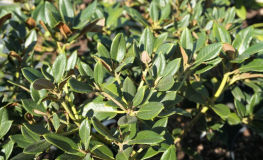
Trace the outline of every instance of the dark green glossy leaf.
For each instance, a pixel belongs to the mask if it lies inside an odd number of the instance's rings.
[[[246,9],[244,3],[243,5],[243,1],[237,0],[235,0],[235,1],[234,5],[235,3],[236,13],[240,19],[241,18],[243,20],[247,19],[246,18]]]
[[[162,142],[164,140],[163,136],[160,135],[154,132],[149,130],[144,130],[146,131],[142,131],[138,132],[138,133],[134,139],[128,142],[128,144],[155,144]]]
[[[129,57],[125,58],[121,64],[115,69],[115,72],[119,72],[127,69],[133,64],[135,58],[133,57]]]
[[[118,124],[120,126],[126,125],[130,124],[138,122],[137,121],[137,117],[128,115],[126,115],[122,116],[120,119],[119,117]]]
[[[1,155],[0,156],[0,160],[8,160],[10,155],[11,155],[12,151],[13,151],[14,143],[13,141],[9,141],[9,142],[2,146],[1,147],[1,151],[0,149]]]
[[[36,91],[44,89],[50,90],[54,90],[55,89],[55,85],[51,82],[45,79],[38,79],[33,82],[33,86],[34,90],[38,90]]]
[[[46,113],[46,110],[42,104],[38,104],[32,100],[30,99],[23,99],[22,102],[24,109],[28,112],[36,116],[43,116],[42,114],[38,114],[33,111],[36,110],[40,111],[44,113]]]
[[[98,119],[101,120],[110,119],[114,118],[117,114],[117,108],[106,106],[105,107],[105,102],[91,102],[84,106],[82,114],[85,118],[86,116],[90,117],[94,116]]]
[[[125,7],[124,8],[131,17],[136,21],[140,23],[144,26],[149,26],[149,24],[145,18],[136,10],[130,7],[123,6]]]
[[[197,55],[195,62],[195,66],[197,66],[204,62],[215,58],[218,57],[219,54],[222,48],[222,44],[218,43],[214,43],[216,44],[212,44],[205,47],[201,49],[199,53]]]
[[[166,65],[165,58],[163,54],[158,54],[154,60],[153,65],[151,69],[152,71],[152,75],[155,79],[156,78],[162,75]]]
[[[241,55],[249,46],[250,42],[251,42],[254,30],[252,26],[251,26],[249,27],[248,27],[244,29],[239,32],[238,33],[236,36],[234,41],[233,42],[232,46],[237,50],[239,55]]]
[[[52,70],[55,82],[61,82],[62,78],[64,74],[65,68],[66,70],[67,62],[67,58],[65,53],[61,53],[56,59],[54,63],[53,62]]]
[[[79,137],[80,135],[81,140],[85,147],[85,150],[88,150],[88,148],[90,140],[90,136],[91,128],[89,122],[89,121],[90,120],[86,119],[84,120],[83,120],[80,126],[79,133]]]
[[[113,23],[116,23],[117,19],[120,19],[118,18],[122,15],[123,9],[124,8],[117,8],[119,9],[115,9],[113,10],[115,11],[108,15],[110,16],[107,17],[106,24],[109,28]]]
[[[176,58],[178,59],[174,59],[174,60],[169,62],[165,68],[162,75],[165,77],[169,75],[173,75],[172,76],[176,74],[180,67],[181,63],[181,58]]]
[[[106,137],[104,138],[114,141],[120,141],[120,140],[116,138],[111,135],[110,130],[108,130],[108,128],[103,125],[96,117],[92,117],[92,123],[94,127],[98,132],[104,136]]]
[[[78,64],[78,69],[81,75],[81,76],[92,77],[93,77],[93,72],[89,65],[85,64],[87,63],[81,62],[79,63]]]
[[[146,28],[145,28],[141,36],[139,44],[139,47],[141,51],[141,52],[144,51],[145,51],[149,54],[147,55],[152,55],[154,46],[154,37],[149,27],[148,27]]]
[[[192,54],[193,48],[193,41],[191,33],[189,29],[188,28],[184,28],[184,29],[181,36],[180,43],[181,47],[183,47],[189,58]]]
[[[36,134],[41,135],[48,133],[50,132],[45,128],[43,127],[45,126],[37,125],[32,125],[25,123],[22,124],[28,129],[34,133],[38,133]]]
[[[171,89],[174,84],[174,79],[172,75],[169,75],[161,79],[161,81],[157,84],[156,89],[159,91],[166,91],[170,89]]]
[[[133,150],[133,148],[131,147],[128,148],[122,151],[119,151],[116,156],[116,160],[129,160],[129,158]]]
[[[23,151],[24,153],[29,154],[33,154],[40,153],[45,151],[50,147],[51,147],[52,144],[51,144],[44,139],[42,140],[41,140],[26,146]]]
[[[78,151],[78,147],[76,143],[72,140],[69,138],[58,134],[52,133],[46,133],[48,134],[44,134],[43,137],[50,143],[67,152],[75,155],[82,155],[84,154]]]
[[[175,145],[171,145],[163,154],[161,158],[161,160],[177,160],[176,151]]]
[[[123,87],[123,94],[126,101],[131,102],[134,97],[136,93],[136,87],[133,83],[133,81],[128,77],[124,80]]]
[[[230,35],[226,29],[222,26],[217,23],[214,23],[213,27],[213,31],[214,37],[215,37],[217,42],[224,42],[230,44],[231,44],[231,39]]]
[[[142,86],[141,89],[140,87],[134,97],[133,102],[133,106],[137,106],[140,105],[144,98],[144,97],[146,86]]]
[[[40,71],[37,70],[33,68],[27,67],[26,67],[22,69],[22,72],[24,76],[28,81],[32,83],[36,80],[40,78],[44,78]]]
[[[171,43],[166,43],[162,45],[157,49],[156,54],[163,54],[167,60],[168,59],[174,54],[174,53],[176,49],[176,45],[175,45]]]
[[[71,77],[68,82],[69,82],[69,84],[72,90],[79,93],[91,93],[93,90],[91,86],[87,83],[85,83],[81,81],[76,80],[75,78]]]
[[[159,16],[159,11],[157,5],[158,4],[154,1],[152,1],[150,5],[150,11],[149,11],[151,19],[156,22],[157,20],[158,22]]]
[[[19,153],[19,154],[12,158],[11,160],[27,160],[35,158],[35,154],[31,154]]]
[[[168,118],[163,118],[159,120],[153,125],[152,129],[153,128],[160,127],[167,127],[168,122]]]
[[[99,61],[98,61],[95,66],[94,69],[94,78],[95,82],[99,84],[100,86],[103,82],[104,76],[104,69],[102,63]]]
[[[63,16],[66,23],[71,24],[73,21],[74,15],[74,11],[72,3],[71,4],[70,0],[59,0],[59,7],[60,15]]]
[[[112,42],[111,48],[110,51],[111,58],[116,61],[120,63],[123,59],[126,53],[126,42],[123,34],[121,33],[120,33],[116,35]]]
[[[258,58],[259,59],[254,59],[250,62],[246,64],[241,66],[239,69],[240,72],[247,72],[252,71],[259,72],[263,72],[263,66],[262,68],[263,62],[263,60]]]
[[[154,47],[154,51],[155,51],[164,43],[168,36],[168,33],[167,32],[160,34],[155,40]]]
[[[228,116],[227,120],[230,125],[237,125],[241,123],[241,119],[238,117],[236,113],[230,113]]]
[[[92,4],[85,8],[81,13],[80,20],[83,21],[88,21],[94,13],[96,9],[97,5],[97,0],[95,0]]]
[[[140,108],[137,113],[137,117],[141,119],[149,120],[155,118],[161,111],[164,107],[162,103],[158,102],[150,102]]]
[[[36,142],[40,140],[40,138],[38,134],[32,132],[25,127],[23,126],[21,126],[21,130],[22,134],[28,141],[32,142]]]
[[[229,107],[223,104],[216,104],[218,105],[214,105],[212,108],[216,113],[217,114],[224,119],[227,118],[230,113],[230,111]]]
[[[91,153],[104,160],[114,160],[114,157],[112,151],[104,144],[98,141],[90,141],[89,148],[91,148]]]
[[[60,119],[56,113],[54,113],[52,114],[53,120],[53,125],[56,131],[59,129],[60,123]]]
[[[78,54],[77,55],[77,50],[75,50],[70,56],[67,61],[66,71],[67,70],[68,71],[75,68],[77,62]]]
[[[14,135],[13,135],[10,137],[12,141],[14,141],[19,147],[24,148],[32,143],[32,142],[28,140],[21,134],[16,134]]]
[[[83,157],[75,155],[69,154],[64,153],[64,154],[59,155],[56,159],[57,160],[83,160]]]
[[[139,159],[148,159],[156,155],[157,153],[158,155],[158,151],[153,148],[154,147],[148,147],[150,148],[143,149],[143,151],[138,154],[137,157]]]

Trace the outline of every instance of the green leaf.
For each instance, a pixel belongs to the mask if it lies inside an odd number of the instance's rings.
[[[185,14],[187,15],[184,15],[182,19],[180,21],[179,27],[181,28],[188,27],[190,22],[190,14]]]
[[[235,0],[235,4],[236,12],[239,18],[242,18],[240,19],[245,20],[246,18],[246,9],[244,3],[243,5],[243,1],[239,0]]]
[[[148,27],[146,28],[145,28],[140,38],[139,44],[141,52],[144,51],[145,51],[149,54],[147,55],[152,55],[154,46],[154,37],[149,27]]]
[[[42,3],[43,1],[39,3],[40,4],[36,6],[36,7],[32,12],[32,18],[37,22],[35,23],[39,23],[40,19],[41,20],[44,22],[46,22],[45,13],[45,7],[44,3]]]
[[[78,69],[82,77],[83,76],[86,77],[84,76],[89,77],[93,77],[93,72],[89,65],[85,64],[87,63],[81,62],[79,63],[78,64]]]
[[[154,1],[152,1],[150,5],[150,11],[149,11],[151,19],[156,22],[157,20],[158,22],[159,16],[159,11],[157,5],[158,4]]]
[[[70,56],[67,61],[66,71],[68,71],[75,68],[77,61],[78,56],[77,51],[76,49]]]
[[[105,106],[105,102],[92,102],[88,103],[88,104],[84,106],[82,114],[85,118],[86,116],[90,117],[94,116],[98,119],[101,120],[110,119],[114,118],[117,114],[117,108]]]
[[[241,66],[239,69],[240,72],[249,72],[253,71],[258,72],[263,72],[263,66],[262,68],[263,63],[263,59],[261,59],[257,58],[259,59],[254,59],[250,62],[246,64]]]
[[[67,58],[65,53],[61,53],[55,60],[54,64],[53,62],[52,70],[55,82],[59,83],[59,81],[60,83],[64,74],[65,68],[66,70],[67,62]]]
[[[92,123],[94,127],[98,132],[104,136],[105,136],[106,139],[114,141],[118,141],[119,142],[120,140],[112,136],[110,130],[101,123],[96,117],[92,117]]]
[[[33,82],[33,86],[34,90],[38,90],[36,91],[44,89],[50,90],[54,90],[55,89],[55,85],[51,82],[45,79],[38,79]]]
[[[144,27],[149,26],[150,26],[146,19],[136,10],[130,7],[128,7],[124,6],[124,8],[131,17],[136,21],[142,24]]]
[[[195,74],[200,74],[205,72],[213,68],[217,65],[222,61],[222,58],[218,57],[214,59],[209,61],[205,62],[205,64],[202,64],[196,68],[196,70]]]
[[[83,157],[77,156],[78,155],[67,154],[65,153],[60,155],[55,159],[58,160],[83,160]]]
[[[58,134],[52,133],[46,133],[48,134],[44,134],[43,137],[50,143],[56,146],[62,150],[75,155],[83,155],[84,157],[83,153],[82,153],[78,151],[78,147],[76,143],[74,141],[69,138]]]
[[[116,24],[117,18],[118,20],[121,15],[122,15],[123,9],[124,8],[117,8],[119,9],[114,9],[114,11],[110,14],[109,15],[107,18],[106,23],[107,27],[109,27],[115,22]]]
[[[188,28],[184,28],[184,29],[181,36],[180,43],[181,47],[183,47],[189,58],[192,54],[193,48],[193,41],[191,33],[189,29]]]
[[[112,65],[111,62],[110,53],[104,45],[100,43],[98,43],[97,46],[98,53],[97,53],[100,58],[104,60],[107,64],[111,66]]]
[[[198,93],[204,98],[205,98],[205,99],[209,97],[209,95],[208,91],[204,85],[200,82],[192,81],[190,81],[190,83],[194,90]]]
[[[14,141],[19,147],[24,148],[32,143],[32,142],[28,140],[21,134],[16,134],[14,135],[13,135],[10,137],[12,141]]]
[[[25,123],[22,124],[28,129],[34,133],[38,133],[36,134],[41,135],[48,133],[50,132],[45,128],[43,127],[45,126],[37,125],[32,125]]]
[[[9,142],[2,146],[1,147],[0,154],[1,152],[0,159],[1,160],[8,160],[10,155],[11,155],[12,151],[13,151],[14,143],[13,141],[9,141]]]
[[[217,114],[224,119],[227,118],[230,113],[230,111],[229,107],[223,104],[216,104],[218,105],[214,105],[212,108],[216,113]]]
[[[166,91],[170,89],[171,89],[174,84],[174,81],[175,83],[173,76],[171,75],[169,75],[161,79],[161,81],[157,84],[156,89],[159,91]]]
[[[26,67],[22,69],[22,72],[24,76],[28,81],[32,83],[36,80],[40,78],[44,78],[40,71],[37,70],[33,68],[27,67]]]
[[[104,76],[104,69],[102,63],[99,61],[98,60],[94,68],[94,78],[95,82],[99,84],[100,86],[103,82]]]
[[[80,19],[82,21],[86,21],[90,20],[90,19],[96,10],[97,4],[97,0],[95,0],[92,4],[87,7],[81,12]]]
[[[132,65],[134,61],[134,57],[132,56],[133,57],[128,57],[124,59],[122,63],[115,69],[115,72],[119,72],[127,69]]]
[[[56,131],[59,129],[60,123],[60,119],[56,113],[54,113],[52,114],[53,120],[53,125]]]
[[[164,7],[161,7],[161,16],[159,21],[161,21],[169,18],[169,16],[171,13],[171,6],[169,2],[167,3],[166,4]]]
[[[159,143],[163,141],[164,141],[164,140],[163,136],[160,135],[154,132],[149,130],[144,130],[146,131],[142,131],[138,132],[137,136],[132,140],[127,143],[131,145],[134,144],[148,144],[150,145]]]
[[[143,151],[138,154],[136,158],[141,159],[148,159],[156,155],[157,153],[158,155],[158,151],[152,147],[147,147],[149,148],[143,149]]]
[[[120,33],[116,35],[112,42],[111,48],[110,51],[111,58],[116,61],[120,63],[123,59],[126,53],[126,42],[123,34],[121,33]]]
[[[168,33],[166,32],[161,34],[155,39],[154,48],[154,52],[164,43],[168,36]]]
[[[54,28],[59,21],[61,21],[61,17],[59,12],[57,8],[54,5],[54,4],[47,1],[45,1],[45,19],[46,19],[45,23],[47,23],[49,27],[50,26],[52,28]]]
[[[248,48],[240,55],[235,59],[230,62],[233,63],[241,63],[245,60],[247,59],[252,55],[259,52],[263,51],[263,45],[262,43],[258,43],[258,44],[253,45]]]
[[[230,44],[231,44],[231,38],[229,33],[223,26],[218,24],[219,23],[214,23],[213,27],[213,31],[214,37],[215,37],[217,42],[224,42]]]
[[[235,106],[239,116],[241,117],[245,117],[246,113],[246,108],[245,107],[239,100],[235,99],[234,102]]]
[[[34,133],[29,130],[24,126],[21,126],[21,130],[22,134],[28,141],[32,142],[36,142],[40,140],[40,138],[38,134]]]
[[[84,119],[81,124],[80,126],[79,133],[80,138],[85,147],[85,150],[88,150],[88,148],[90,140],[90,136],[91,128],[89,122],[89,120],[88,119]]]
[[[78,80],[72,77],[71,77],[68,82],[69,82],[69,84],[72,90],[78,93],[91,93],[93,90],[91,86],[87,83],[81,82],[83,81],[78,81]]]
[[[176,45],[175,45],[171,43],[166,43],[162,45],[157,49],[156,54],[163,54],[167,60],[168,59],[174,54],[174,53],[176,49]]]
[[[155,79],[156,78],[162,75],[166,65],[166,61],[164,55],[162,54],[158,54],[155,59],[154,58],[152,69],[151,67],[152,75]]]
[[[237,125],[241,123],[241,119],[238,117],[236,113],[231,113],[228,115],[228,119],[227,119],[229,124],[232,125]]]
[[[138,89],[137,93],[136,93],[132,102],[133,102],[133,106],[137,106],[140,105],[144,98],[144,97],[146,86],[142,86],[142,87]]]
[[[128,76],[124,81],[123,86],[123,94],[126,101],[131,102],[134,97],[136,93],[136,87],[133,82]]]
[[[236,36],[234,41],[233,42],[232,46],[237,50],[239,55],[241,55],[249,46],[252,39],[253,34],[254,30],[255,29],[251,26],[249,27],[248,27],[244,29],[239,32],[238,33]]]
[[[23,151],[23,153],[30,154],[35,154],[40,153],[45,151],[50,147],[53,145],[51,144],[47,141],[44,139],[42,140],[41,140],[26,146]]]
[[[71,4],[70,0],[59,0],[59,11],[61,16],[64,17],[65,22],[69,24],[72,24],[74,16],[74,11],[72,3]]]
[[[155,118],[161,111],[164,107],[162,103],[158,102],[150,102],[140,108],[137,113],[137,117],[141,119],[148,120]]]
[[[175,145],[171,145],[162,155],[161,160],[177,160],[176,151]]]
[[[133,150],[133,148],[132,147],[128,147],[128,148],[122,151],[119,151],[116,156],[116,160],[129,160],[129,158]]]
[[[167,117],[165,118],[159,119],[152,127],[152,128],[161,127],[167,127],[168,122],[168,118]]]
[[[12,158],[11,160],[25,160],[34,159],[35,158],[35,154],[31,154],[19,153],[19,154]]]
[[[194,46],[194,50],[193,48],[194,52],[195,53],[201,49],[205,43],[207,39],[206,34],[207,33],[203,30],[202,30],[197,40],[196,41],[195,45]]]
[[[205,47],[201,49],[199,53],[197,55],[195,62],[195,67],[206,61],[213,59],[217,57],[218,57],[219,54],[222,48],[222,44],[218,43],[214,43],[216,44],[212,44]]]
[[[98,141],[90,141],[89,149],[90,147],[91,149],[91,153],[104,160],[114,160],[112,151],[104,144]]]
[[[126,115],[122,116],[120,119],[119,117],[118,124],[120,126],[122,126],[135,123],[137,122],[137,117],[128,115]]]
[[[26,111],[36,116],[43,116],[42,114],[38,114],[33,111],[36,110],[40,111],[44,113],[46,113],[46,110],[42,104],[38,104],[32,100],[30,99],[23,99],[22,100],[21,99],[23,106]]]
[[[9,121],[8,118],[8,114],[6,108],[2,107],[4,108],[0,108],[0,139],[8,132],[11,127],[12,123],[12,121]]]
[[[163,76],[165,77],[169,75],[174,76],[176,74],[180,67],[181,63],[181,58],[176,58],[178,59],[174,59],[174,60],[169,62],[165,68],[162,75]]]

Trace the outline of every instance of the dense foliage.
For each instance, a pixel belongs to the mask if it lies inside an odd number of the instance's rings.
[[[227,124],[231,126],[241,124],[245,125],[263,137],[263,107],[262,86],[263,58],[262,30],[253,27],[241,28],[242,21],[246,16],[246,1],[239,1],[231,8],[230,1],[176,0],[153,0],[149,2],[145,0],[116,2],[96,0],[85,5],[82,1],[58,0],[37,0],[33,3],[21,0],[15,4],[1,7],[0,18],[1,35],[0,56],[0,107],[0,160],[44,159],[45,155],[55,152],[50,159],[64,160],[115,159],[119,160],[148,159],[154,157],[164,160],[176,160],[176,149],[196,122],[200,122],[199,133],[206,133],[208,139],[215,137],[226,138],[222,127]],[[167,128],[169,118],[182,116],[191,118],[190,123],[183,128]],[[224,93],[231,91],[233,98],[234,107],[230,108],[224,102]],[[203,159],[192,150],[181,148],[188,154],[196,159]],[[253,93],[241,90],[243,86],[250,87]],[[191,106],[182,105],[181,101],[191,102]],[[254,2],[255,7],[262,6]]]

